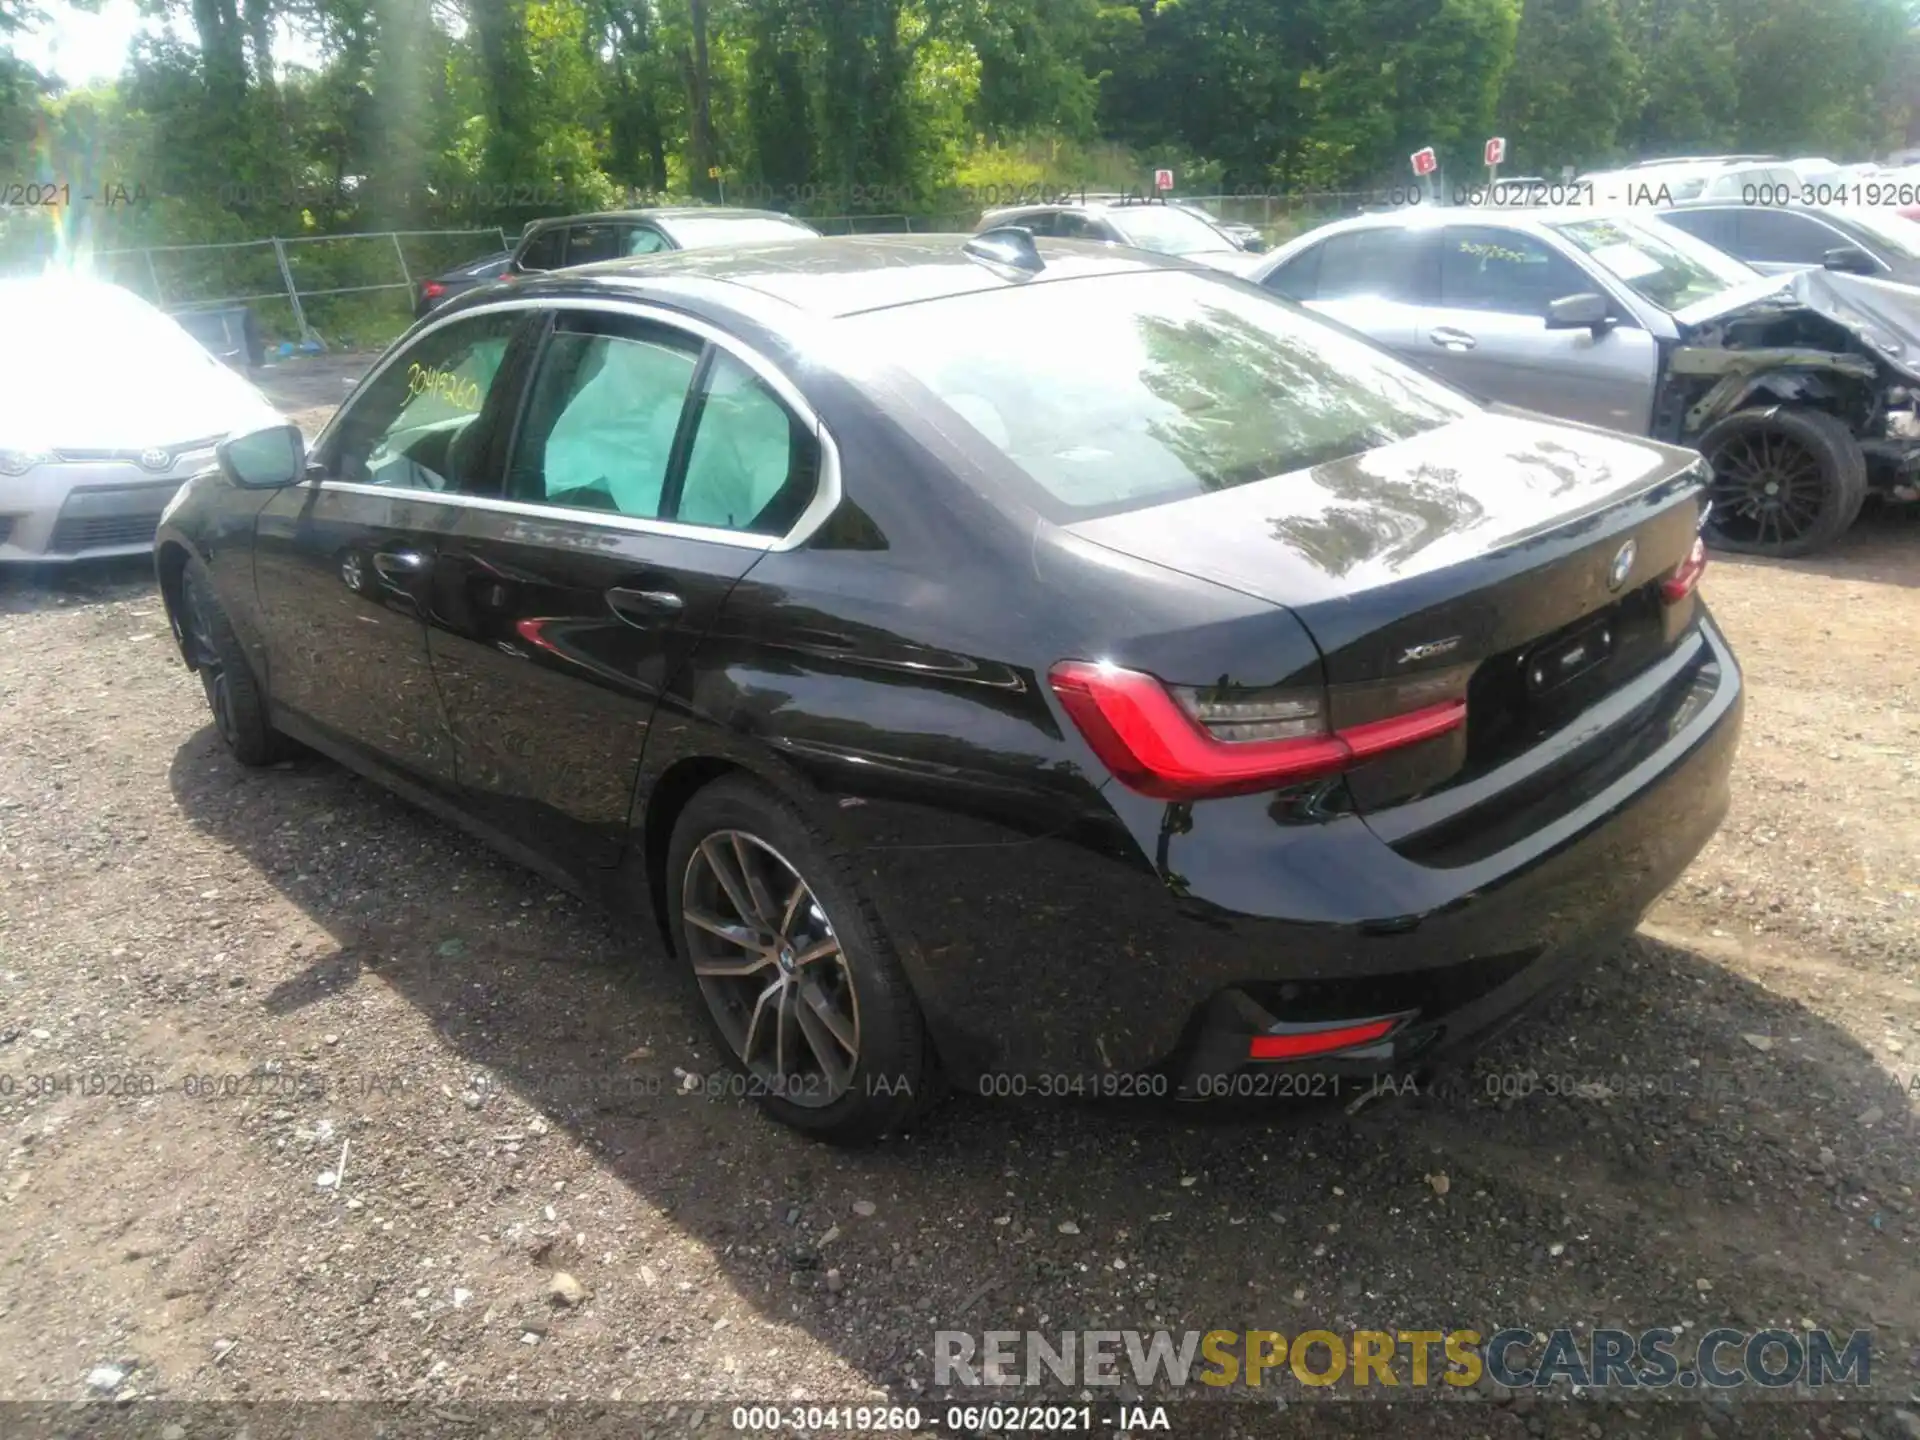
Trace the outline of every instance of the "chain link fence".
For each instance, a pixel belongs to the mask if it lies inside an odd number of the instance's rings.
[[[504,227],[387,231],[324,236],[268,237],[249,241],[137,247],[94,252],[96,271],[172,313],[246,310],[269,347],[316,349],[384,346],[410,323],[421,281],[513,245]],[[1273,244],[1328,220],[1356,213],[1378,197],[1363,191],[1298,192],[1180,197],[1223,220],[1253,225]],[[980,220],[979,210],[927,214],[857,214],[801,217],[825,235],[969,233]]]
[[[497,228],[373,232],[311,237],[271,237],[250,241],[143,247],[94,252],[95,271],[172,313],[245,307],[253,311],[262,334],[270,340],[308,348],[383,344],[410,323],[419,281],[509,246],[504,230]]]

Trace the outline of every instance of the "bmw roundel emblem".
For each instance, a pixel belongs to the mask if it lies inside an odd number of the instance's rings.
[[[139,453],[138,462],[145,469],[156,471],[169,469],[173,462],[173,458],[170,452],[162,448],[148,448]]]
[[[1610,590],[1618,590],[1625,582],[1633,567],[1637,552],[1636,541],[1628,540],[1617,552],[1612,561],[1608,576],[1608,585]]]

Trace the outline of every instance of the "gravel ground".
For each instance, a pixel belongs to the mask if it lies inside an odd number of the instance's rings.
[[[1630,943],[1598,959],[1587,981],[1503,1041],[1460,1086],[1344,1117],[1225,1120],[951,1101],[909,1138],[854,1155],[819,1148],[683,1082],[716,1069],[656,951],[541,881],[321,759],[245,773],[218,746],[196,683],[176,664],[144,564],[0,577],[0,1341],[0,1397],[56,1403],[110,1393],[154,1400],[652,1401],[654,1422],[722,1428],[735,1402],[931,1400],[936,1328],[1394,1329],[1812,1325],[1875,1330],[1873,1400],[1849,1404],[1552,1403],[1473,1390],[1453,1404],[1196,1405],[1175,1411],[1175,1433],[1920,1436],[1920,1208],[1920,662],[1920,522],[1884,513],[1815,561],[1776,565],[1717,559],[1705,590],[1749,671],[1749,717],[1732,814],[1716,840]],[[309,426],[339,395],[336,361],[261,379]]]

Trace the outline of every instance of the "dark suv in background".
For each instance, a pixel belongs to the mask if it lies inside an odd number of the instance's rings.
[[[1231,273],[1244,273],[1261,262],[1211,219],[1185,204],[1138,197],[1081,196],[1056,202],[991,209],[983,214],[975,233],[1010,227],[1021,229],[1033,236],[1090,241],[1125,246],[1179,258]]]
[[[819,236],[814,227],[779,212],[725,207],[675,207],[616,211],[532,221],[515,247],[503,278],[562,269],[606,260],[664,252],[794,240]]]

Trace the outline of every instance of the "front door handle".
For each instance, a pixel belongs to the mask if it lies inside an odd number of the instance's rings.
[[[611,587],[604,593],[610,607],[619,618],[643,628],[649,628],[661,621],[677,618],[684,609],[685,601],[679,594],[666,590]]]
[[[1432,343],[1443,348],[1456,351],[1470,350],[1476,347],[1477,341],[1472,334],[1456,328],[1443,326],[1430,330],[1428,338]]]
[[[423,574],[430,566],[429,558],[421,551],[406,547],[374,552],[372,559],[377,573],[387,582],[399,584]]]

